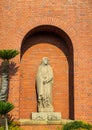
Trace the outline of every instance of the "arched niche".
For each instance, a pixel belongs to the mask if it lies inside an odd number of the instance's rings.
[[[49,59],[54,72],[54,76],[53,93],[53,100],[54,110],[57,112],[61,112],[63,118],[67,118],[74,119],[74,72],[73,53],[73,48],[71,40],[67,34],[64,31],[57,27],[49,25],[42,25],[34,28],[27,33],[22,42],[21,49],[21,57],[20,76],[20,118],[29,118],[32,112],[38,111],[37,110],[37,99],[36,95],[35,78],[37,70],[38,67],[41,61],[42,57],[47,56]]]

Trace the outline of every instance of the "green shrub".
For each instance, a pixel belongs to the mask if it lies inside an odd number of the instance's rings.
[[[63,126],[63,130],[91,130],[92,129],[92,125],[89,124],[81,121],[75,121],[73,122],[67,123]]]
[[[24,130],[22,129],[21,129],[18,122],[10,121],[9,124],[9,130]],[[6,130],[6,129],[3,125],[1,128],[0,126],[0,130]]]
[[[14,127],[10,126],[12,127],[9,127],[9,130],[24,130],[18,127],[19,126]],[[5,127],[0,127],[0,130],[6,130]]]
[[[8,102],[0,101],[0,115],[3,116],[1,115],[6,115],[7,113],[14,109],[14,105],[12,103]]]
[[[0,127],[0,130],[5,130],[5,127],[1,126],[3,127]]]

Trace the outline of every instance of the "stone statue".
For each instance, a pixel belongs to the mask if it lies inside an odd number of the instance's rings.
[[[36,78],[37,91],[38,99],[38,112],[53,112],[52,99],[52,92],[53,78],[53,72],[51,67],[49,63],[49,61],[47,57],[44,57],[42,60],[41,64],[39,66]]]
[[[48,121],[60,121],[61,119],[61,113],[59,112],[54,112],[53,106],[52,103],[52,93],[53,77],[53,71],[49,63],[49,61],[47,57],[43,57],[45,58],[42,58],[42,61],[40,65],[39,66],[38,71],[36,77],[36,82],[37,94],[38,108],[38,112],[32,112],[32,120],[36,120],[43,121],[43,120]]]

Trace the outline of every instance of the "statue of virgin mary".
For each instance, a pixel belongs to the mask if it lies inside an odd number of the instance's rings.
[[[47,57],[44,57],[42,60],[41,64],[39,65],[38,70],[36,77],[36,84],[37,90],[38,104],[38,112],[53,112],[52,99],[52,92],[53,78],[53,71],[49,63],[49,61]]]

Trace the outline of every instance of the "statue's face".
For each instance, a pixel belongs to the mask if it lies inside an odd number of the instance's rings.
[[[44,58],[43,61],[43,62],[46,66],[48,63],[48,58]]]

